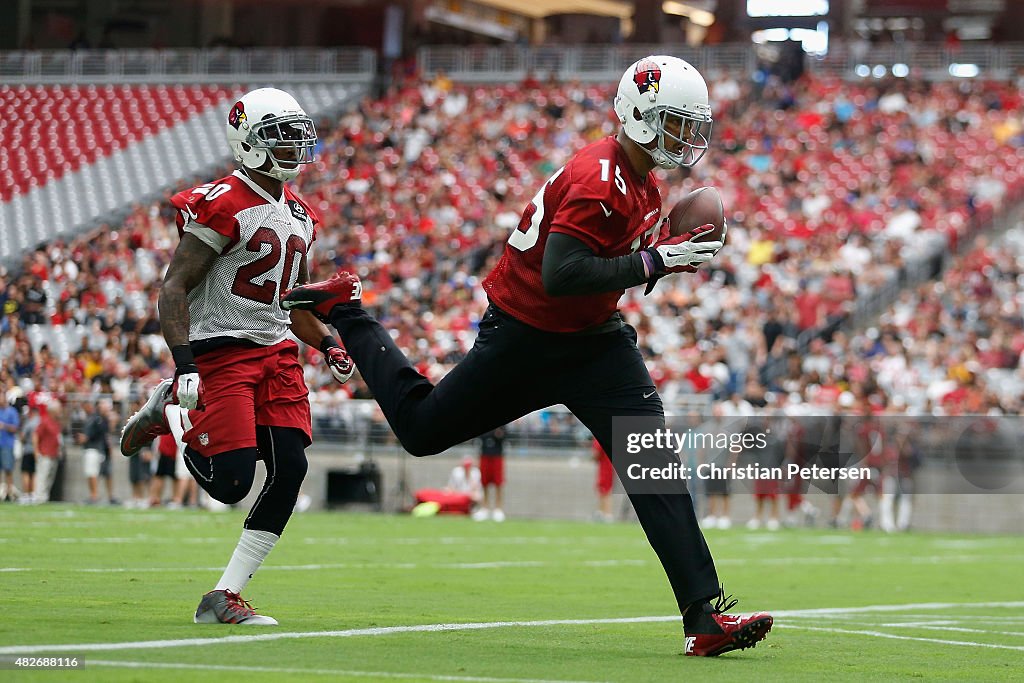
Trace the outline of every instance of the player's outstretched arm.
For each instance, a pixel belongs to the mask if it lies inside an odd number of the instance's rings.
[[[551,296],[567,296],[591,294],[623,290],[646,282],[648,278],[640,252],[612,258],[599,257],[581,240],[563,233],[551,232],[546,243],[542,265],[542,281],[546,292]]]
[[[320,350],[332,374],[339,383],[344,384],[351,378],[354,370],[354,365],[344,348],[340,345],[327,327],[309,311],[294,309],[290,312],[291,321],[290,328],[295,336],[307,345]],[[308,284],[309,278],[306,257],[302,256],[296,281],[297,285]]]
[[[305,344],[314,348],[318,348],[322,340],[328,336],[334,337],[327,327],[309,311],[295,309],[290,311],[290,328],[293,334]],[[299,266],[295,285],[302,285],[309,283],[309,277],[306,256],[302,256]]]
[[[218,254],[215,250],[193,234],[186,232],[180,241],[166,273],[158,301],[158,308],[162,332],[174,359],[175,365],[176,392],[180,405],[187,409],[197,408],[199,401],[199,375],[189,343],[189,326],[188,293],[201,282],[209,271]]]

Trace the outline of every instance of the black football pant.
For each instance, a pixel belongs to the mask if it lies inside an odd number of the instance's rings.
[[[256,425],[257,447],[238,449],[206,457],[186,446],[184,459],[187,467],[200,486],[213,498],[225,504],[234,504],[242,500],[251,490],[255,475],[257,461],[264,460],[267,476],[261,492],[243,525],[247,529],[266,531],[281,535],[293,511],[308,465],[305,454],[306,436],[300,429]]]
[[[335,307],[331,320],[403,447],[415,456],[433,455],[542,408],[562,403],[593,433],[606,452],[612,454],[612,416],[654,416],[664,424],[664,409],[636,344],[636,331],[628,326],[614,332],[595,335],[569,335],[544,332],[520,322],[491,305],[481,321],[476,341],[468,355],[435,386],[414,369],[385,329],[360,307]],[[691,603],[719,594],[719,584],[714,562],[701,532],[686,484],[680,480],[675,494],[628,494],[642,526],[667,573],[681,612]]]

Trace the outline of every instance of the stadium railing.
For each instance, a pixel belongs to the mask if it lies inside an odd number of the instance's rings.
[[[541,80],[553,75],[561,80],[599,81],[606,82],[616,80],[629,64],[648,54],[671,54],[687,60],[709,73],[719,70],[737,73],[754,73],[763,62],[758,47],[746,44],[729,44],[701,47],[657,44],[635,45],[595,45],[566,47],[478,46],[469,47],[435,46],[421,48],[417,54],[418,64],[427,77],[442,71],[454,80],[492,82],[524,78],[528,73]],[[905,43],[871,46],[867,51],[855,45],[836,45],[824,57],[806,56],[806,68],[815,73],[847,78],[859,78],[901,75],[941,80],[972,73],[972,66],[977,68],[979,77],[1008,78],[1024,66],[1024,44],[994,44],[967,45],[952,49],[940,43]]]
[[[144,83],[149,84],[172,83],[233,83],[260,80],[281,82],[298,77],[305,82],[345,82],[368,83],[375,77],[377,66],[376,52],[362,48],[341,48],[337,49],[246,49],[80,50],[12,51],[0,53],[0,81],[7,85],[27,84],[84,83]]]
[[[309,82],[371,82],[377,75],[377,55],[373,50],[361,48],[315,49],[260,49],[157,49],[8,51],[0,53],[0,81],[8,85],[58,83],[220,83],[259,79],[271,81],[298,76]],[[541,79],[553,75],[562,80],[603,81],[614,80],[634,61],[648,54],[674,54],[712,72],[754,73],[763,63],[764,49],[748,43],[695,47],[676,44],[574,45],[570,46],[431,46],[418,49],[417,65],[428,78],[441,71],[457,80],[482,82],[516,80],[531,74]],[[835,41],[826,56],[806,56],[805,65],[812,72],[850,78],[880,77],[900,74],[931,79],[947,79],[974,72],[987,78],[1008,78],[1024,67],[1024,43],[965,45],[953,49],[941,43],[910,43],[861,46]]]
[[[374,400],[355,399],[329,403],[321,401],[315,392],[311,396],[311,407],[314,438],[320,446],[339,447],[343,451],[371,452],[375,449],[397,447],[397,441]],[[510,429],[514,436],[518,453],[527,455],[560,453],[566,449],[589,446],[591,437],[589,432],[564,406],[558,405],[530,414],[516,421]],[[69,394],[64,396],[66,432],[76,432],[81,426],[76,419],[84,403],[111,405],[117,418],[117,425],[112,425],[112,434],[117,432],[134,409],[147,396],[133,393],[128,402],[113,394]],[[707,395],[680,395],[665,405],[668,415],[709,414],[712,399]]]

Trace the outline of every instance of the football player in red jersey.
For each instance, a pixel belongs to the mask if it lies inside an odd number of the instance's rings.
[[[174,195],[181,239],[165,275],[158,302],[162,330],[176,365],[175,380],[164,380],[139,412],[129,419],[121,435],[121,453],[131,457],[161,433],[183,431],[186,466],[212,498],[227,504],[239,503],[251,490],[258,460],[265,461],[266,483],[244,523],[241,539],[219,583],[201,599],[194,620],[198,623],[277,624],[273,618],[256,613],[239,594],[279,539],[292,512],[308,466],[304,451],[311,441],[310,408],[297,345],[288,338],[289,330],[305,343],[320,348],[335,378],[344,384],[352,374],[352,361],[323,324],[307,311],[287,312],[280,307],[279,294],[298,283],[308,282],[307,253],[315,237],[318,217],[287,185],[312,158],[317,135],[312,121],[290,94],[268,87],[245,93],[230,109],[226,125],[227,141],[240,168],[225,178]]]
[[[281,302],[286,309],[309,309],[336,327],[402,445],[415,456],[435,454],[528,413],[555,404],[565,404],[593,433],[607,453],[612,453],[612,416],[647,417],[664,426],[664,408],[637,346],[636,332],[616,310],[624,290],[672,273],[691,272],[713,258],[724,242],[692,240],[711,226],[673,237],[661,219],[661,198],[652,170],[693,166],[707,150],[712,123],[706,83],[694,67],[675,57],[651,56],[632,64],[620,79],[614,107],[622,127],[618,134],[586,146],[542,185],[507,242],[502,258],[482,284],[490,299],[473,349],[436,387],[414,369],[382,326],[360,307],[361,286],[357,276],[343,272],[322,283],[296,287]],[[639,519],[666,572],[683,616],[687,654],[708,656],[752,646],[767,634],[773,619],[764,613],[743,617],[727,615],[725,601],[708,602],[720,594],[719,579],[683,481],[670,493],[629,493]]]

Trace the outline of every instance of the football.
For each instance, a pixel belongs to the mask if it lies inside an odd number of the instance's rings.
[[[723,204],[720,194],[715,187],[703,187],[695,190],[680,200],[672,209],[669,214],[670,234],[676,236],[683,234],[696,227],[708,224],[714,225],[715,229],[698,237],[696,241],[716,241],[721,239],[725,222],[725,217]]]

